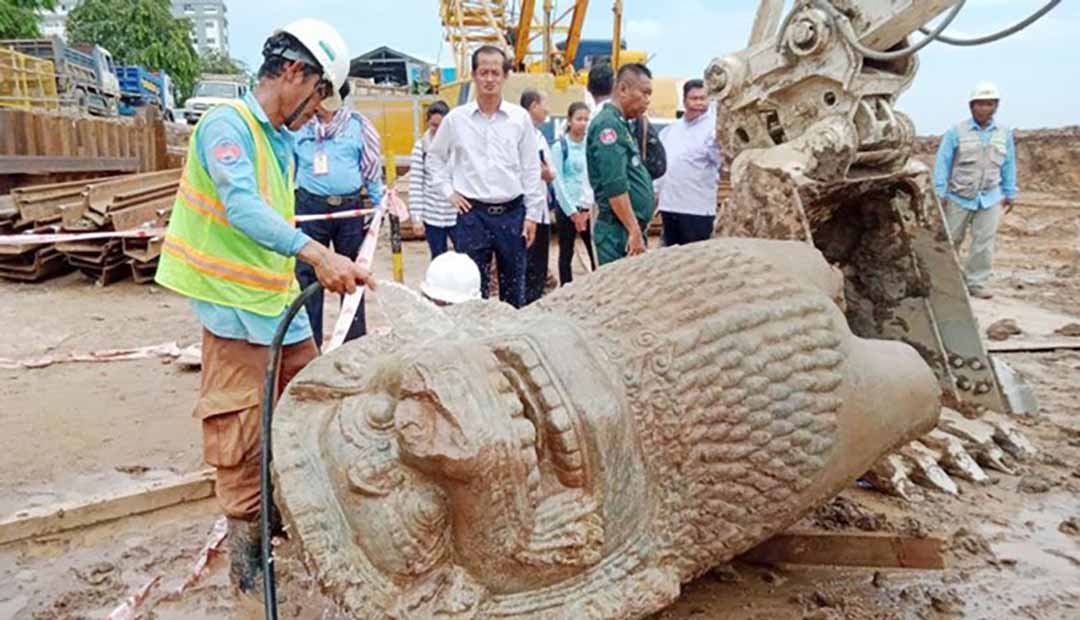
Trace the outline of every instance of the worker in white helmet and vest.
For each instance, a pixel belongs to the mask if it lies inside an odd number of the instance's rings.
[[[958,252],[969,227],[972,235],[970,254],[965,270],[965,278],[970,296],[987,300],[993,296],[987,286],[991,274],[995,237],[1001,216],[1010,212],[1018,192],[1014,138],[1011,130],[995,121],[1000,99],[998,87],[991,82],[982,82],[973,89],[969,101],[971,116],[947,131],[938,150],[934,174],[936,193],[942,201],[947,226],[951,238]]]
[[[421,286],[421,292],[425,298],[439,306],[446,306],[481,299],[481,278],[479,269],[474,261],[464,254],[453,252],[446,252],[436,257],[429,266],[425,274],[425,278]]]
[[[294,155],[291,134],[311,118],[319,105],[331,110],[340,107],[339,89],[348,76],[349,54],[341,35],[331,26],[316,19],[302,19],[276,31],[265,43],[257,87],[245,97],[220,106],[205,114],[191,136],[187,161],[164,241],[156,282],[187,297],[202,326],[202,381],[194,416],[202,422],[204,460],[216,469],[216,495],[229,522],[230,580],[240,593],[261,602],[259,514],[260,502],[260,418],[264,379],[270,356],[269,346],[287,308],[299,293],[294,269],[296,258],[313,266],[319,281],[329,291],[345,293],[372,282],[369,271],[307,237],[294,223]],[[288,330],[283,351],[280,389],[317,354],[308,317],[301,312]]]

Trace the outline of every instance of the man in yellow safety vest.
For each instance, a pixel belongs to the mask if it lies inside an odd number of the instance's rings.
[[[275,32],[264,45],[258,85],[249,95],[204,114],[191,137],[187,161],[163,246],[156,282],[189,298],[202,326],[202,379],[199,399],[193,415],[202,423],[204,460],[217,469],[216,495],[229,522],[230,578],[240,593],[261,600],[259,515],[260,501],[260,417],[264,377],[270,357],[269,345],[287,308],[300,291],[294,276],[296,258],[313,266],[319,282],[333,293],[355,292],[357,285],[373,285],[369,271],[311,239],[294,225],[294,153],[290,130],[300,129],[320,106],[334,110],[342,104],[338,92],[348,73],[349,55],[340,33],[320,20],[302,19]],[[279,390],[317,354],[308,317],[302,312],[288,329],[284,343]]]

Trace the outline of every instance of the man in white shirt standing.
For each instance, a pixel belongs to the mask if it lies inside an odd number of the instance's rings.
[[[683,87],[685,112],[683,117],[663,130],[659,136],[667,153],[667,173],[655,183],[663,225],[663,240],[665,246],[681,245],[709,239],[713,233],[717,208],[717,193],[720,166],[722,162],[720,150],[715,140],[716,124],[715,113],[711,112],[704,84],[700,79],[686,81]]]
[[[526,239],[528,247],[526,274],[526,304],[530,304],[542,297],[547,280],[551,239],[550,191],[548,194],[548,200],[540,218],[534,222],[526,221]],[[536,135],[539,148],[538,156],[541,162],[541,179],[549,189],[556,175],[550,147],[540,128],[548,120],[549,110],[546,95],[532,88],[523,91],[520,101],[521,107],[527,111],[536,129]]]
[[[500,299],[520,309],[525,303],[526,241],[526,221],[540,222],[547,207],[547,194],[542,178],[535,128],[527,112],[519,106],[503,100],[502,89],[511,66],[506,53],[498,47],[484,46],[475,51],[472,57],[472,77],[476,92],[476,101],[451,110],[442,123],[431,146],[429,155],[439,170],[443,192],[459,213],[454,235],[457,250],[466,254],[477,264],[482,276],[482,293],[486,299],[490,292],[490,264],[493,254],[497,262]]]

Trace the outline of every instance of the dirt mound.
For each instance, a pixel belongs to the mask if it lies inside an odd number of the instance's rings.
[[[1064,198],[1080,198],[1080,125],[1060,128],[1029,130],[1016,130],[1015,137],[1017,154],[1018,180],[1022,193],[1035,192],[1052,194]],[[940,143],[940,136],[925,136],[916,138],[914,147],[916,157],[932,168],[937,149]]]
[[[887,517],[882,513],[872,511],[845,497],[839,496],[830,503],[817,509],[812,516],[812,522],[814,526],[828,531],[850,529],[854,528],[864,531],[880,531],[888,529]]]

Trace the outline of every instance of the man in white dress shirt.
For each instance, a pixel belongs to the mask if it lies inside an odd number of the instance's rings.
[[[459,212],[455,232],[455,244],[458,251],[466,254],[478,265],[482,278],[482,294],[487,299],[490,291],[490,264],[493,254],[497,262],[500,299],[518,308],[525,305],[526,221],[540,222],[547,207],[547,193],[542,179],[536,132],[528,113],[519,106],[503,100],[502,89],[511,66],[505,51],[493,46],[483,46],[472,55],[472,74],[477,100],[452,110],[444,119],[431,146],[430,155],[439,172],[444,194]]]
[[[684,116],[664,129],[659,136],[666,150],[668,164],[666,174],[655,183],[663,225],[663,240],[665,246],[681,245],[709,239],[713,233],[717,208],[717,191],[720,167],[722,162],[720,150],[715,140],[716,116],[711,111],[703,80],[693,79],[686,82],[683,87],[685,112]]]

